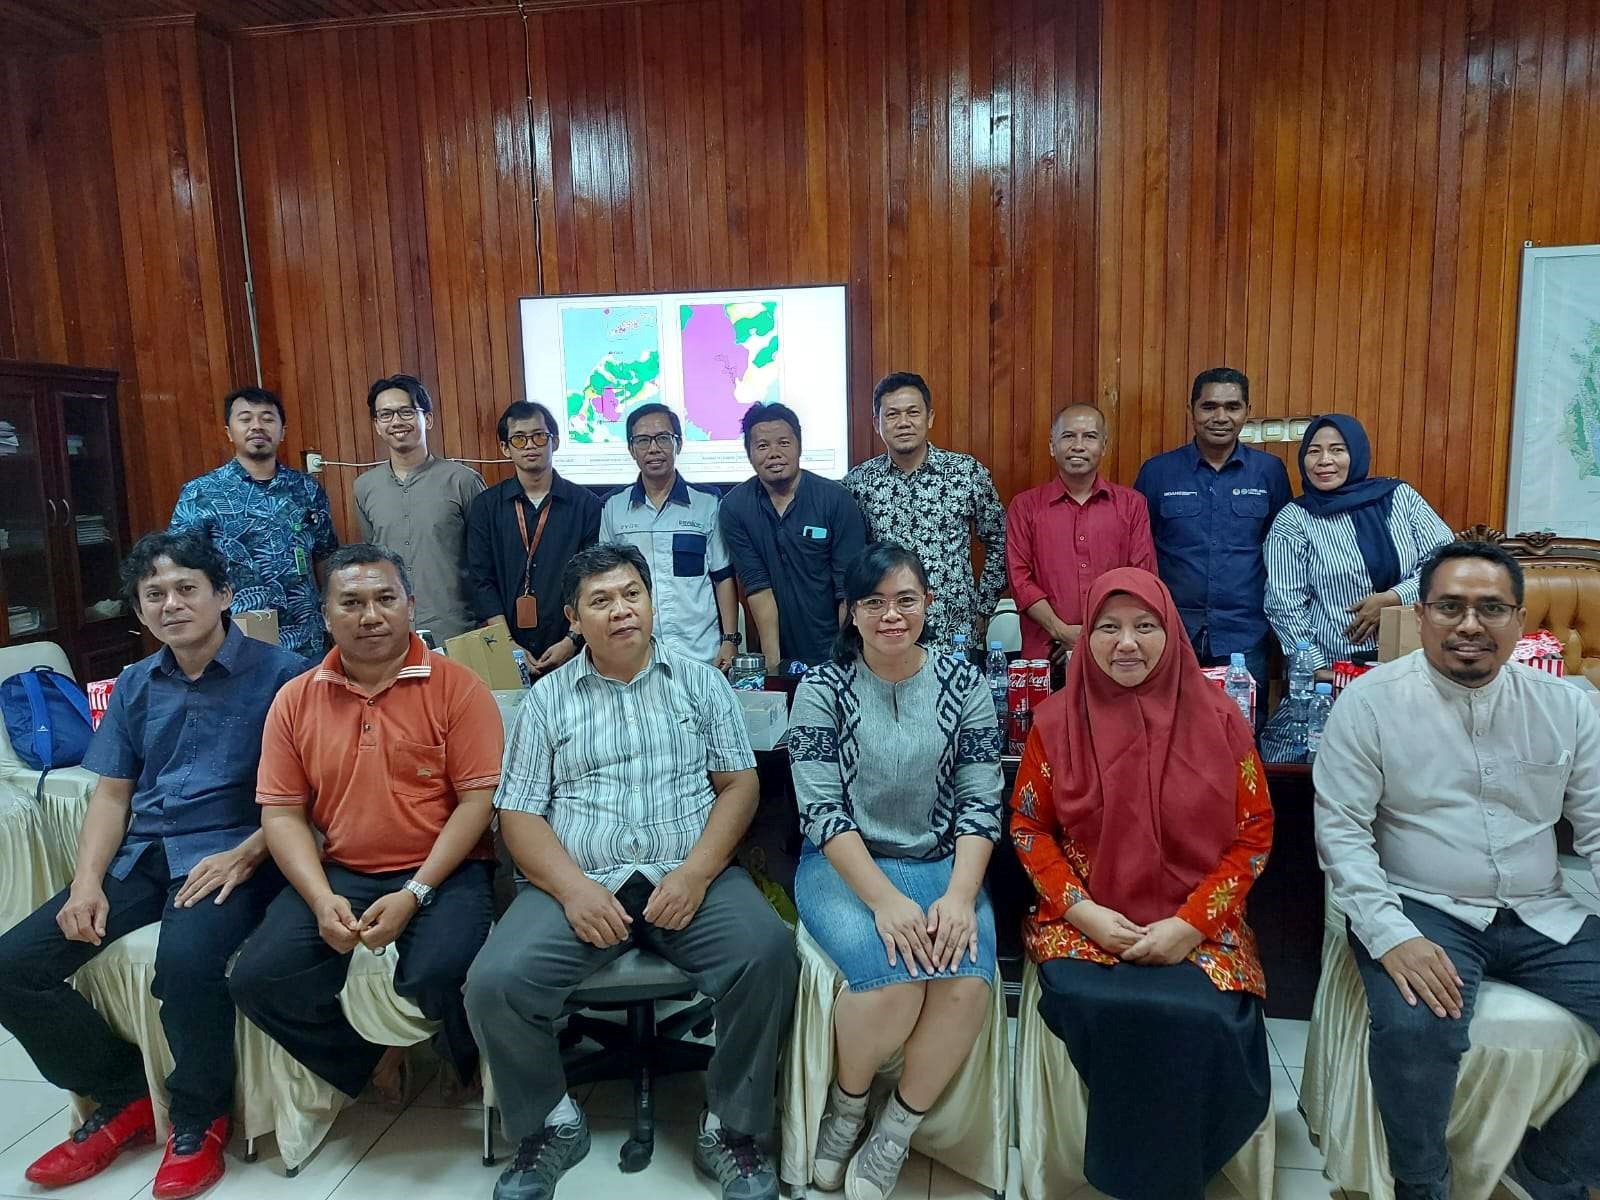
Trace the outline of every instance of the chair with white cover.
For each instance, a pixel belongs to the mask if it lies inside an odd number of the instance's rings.
[[[1014,601],[1008,597],[1000,600],[995,613],[990,621],[986,635],[990,641],[999,640],[1007,653],[1020,653],[1022,646],[1020,619]]]
[[[1011,1119],[1011,1090],[1005,997],[997,978],[990,1014],[963,1066],[927,1114],[912,1139],[910,1148],[975,1182],[999,1197],[1006,1193]],[[796,932],[800,969],[795,1011],[780,1084],[782,1105],[782,1147],[780,1177],[800,1197],[810,1185],[818,1129],[835,1069],[834,1004],[846,980],[801,923]],[[898,1051],[881,1069],[872,1089],[872,1108],[876,1108],[896,1082],[904,1062]]]
[[[4,725],[0,721],[0,931],[8,929],[70,882],[75,861],[78,831],[98,777],[80,767],[58,768],[46,773],[42,795],[37,796],[41,773],[28,767],[16,753]],[[34,642],[0,648],[0,681],[38,666],[46,666],[70,677],[73,671],[62,647],[50,642]]]
[[[290,1177],[313,1155],[350,1099],[297,1061],[241,1014],[236,1029],[235,1131],[246,1137],[246,1161],[256,1159],[255,1141],[266,1134],[275,1133],[279,1154]],[[151,993],[160,925],[151,923],[113,943],[77,972],[72,982],[120,1035],[140,1048],[155,1110],[158,1137],[164,1139],[170,1127],[165,1079],[174,1064],[160,1019],[160,1005]],[[407,1046],[429,1038],[436,1028],[412,1003],[397,995],[392,984],[398,956],[392,951],[379,957],[358,945],[339,1001],[352,1025],[368,1040],[381,1045]],[[93,1111],[93,1103],[75,1096],[71,1114],[74,1127]]]
[[[1024,1200],[1057,1200],[1084,1186],[1083,1162],[1088,1110],[1088,1089],[1073,1064],[1064,1043],[1049,1028],[1038,1010],[1041,988],[1037,966],[1030,959],[1025,968],[1018,1012],[1016,1081],[1021,1189]],[[1221,1173],[1245,1200],[1272,1200],[1275,1180],[1276,1120],[1271,1104],[1262,1123]]]
[[[1566,1101],[1600,1060],[1600,1036],[1560,1006],[1511,985],[1488,978],[1480,987],[1469,1031],[1471,1047],[1463,1058],[1447,1132],[1454,1200],[1488,1200],[1529,1126],[1539,1126]],[[1321,976],[1311,1017],[1300,1098],[1311,1136],[1326,1152],[1326,1176],[1342,1188],[1367,1194],[1373,1200],[1393,1200],[1394,1188],[1386,1142],[1368,1071],[1369,1017],[1364,984],[1347,940],[1345,917],[1327,891]]]

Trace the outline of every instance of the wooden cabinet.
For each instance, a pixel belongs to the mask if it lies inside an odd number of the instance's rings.
[[[142,655],[141,629],[120,592],[119,565],[130,544],[117,419],[115,372],[57,365],[0,361],[0,626],[5,644],[43,640],[61,644],[81,682],[109,677]]]

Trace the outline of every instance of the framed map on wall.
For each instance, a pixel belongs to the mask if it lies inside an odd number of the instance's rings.
[[[1564,536],[1600,538],[1600,245],[1525,248],[1523,256],[1506,525],[1507,533],[1549,530]]]

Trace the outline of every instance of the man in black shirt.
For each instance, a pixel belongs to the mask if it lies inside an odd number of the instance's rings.
[[[562,611],[561,577],[567,562],[577,552],[597,542],[602,505],[591,492],[560,477],[551,464],[560,437],[556,420],[543,404],[517,400],[502,413],[497,428],[501,451],[514,465],[516,474],[476,496],[468,516],[467,546],[472,608],[480,625],[503,616],[515,640],[527,652],[530,670],[535,676],[553,669],[572,657],[581,643]]]
[[[798,416],[783,404],[753,405],[741,421],[745,446],[756,475],[723,496],[720,520],[733,565],[747,595],[769,672],[780,672],[785,662],[798,660],[809,666],[828,660],[840,624],[845,570],[867,545],[866,523],[857,503],[841,485],[800,468],[801,432]]]

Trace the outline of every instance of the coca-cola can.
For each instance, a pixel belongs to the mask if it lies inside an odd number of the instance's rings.
[[[1036,710],[1045,699],[1051,694],[1051,665],[1048,659],[1036,659],[1029,662],[1029,682],[1030,706]]]
[[[1018,709],[1014,709],[1009,713],[1007,737],[1007,753],[1019,757],[1024,753],[1034,714],[1029,706]]]

